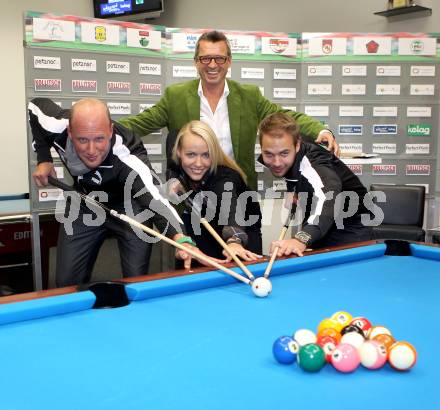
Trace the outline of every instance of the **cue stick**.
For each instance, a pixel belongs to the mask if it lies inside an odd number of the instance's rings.
[[[271,257],[269,262],[266,268],[263,277],[268,278],[272,269],[272,267],[276,258],[279,247],[278,245],[274,250]],[[278,240],[279,241],[283,240],[286,234],[294,214],[290,213],[282,229],[281,230]]]
[[[62,182],[55,178],[48,176],[48,180],[50,184],[65,191],[74,191],[86,202],[102,208],[112,216],[140,229],[145,232],[164,241],[169,244],[183,251],[188,253],[196,259],[199,259],[206,263],[243,282],[249,285],[251,284],[250,280],[235,272],[221,265],[204,254],[199,254],[190,248],[184,246],[156,231],[123,214],[121,214],[114,210],[104,205],[100,202],[88,196],[77,191],[72,187]]]
[[[200,221],[203,225],[214,238],[231,257],[242,270],[248,277],[252,282],[255,278],[251,272],[244,264],[235,253],[231,250],[229,246],[223,239],[214,229],[207,219],[201,216],[201,212],[194,204],[191,198],[187,197],[184,201],[187,208],[190,208],[195,211],[196,215],[199,217]]]

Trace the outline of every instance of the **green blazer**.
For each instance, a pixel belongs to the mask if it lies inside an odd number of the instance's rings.
[[[255,190],[257,183],[257,176],[255,170],[255,147],[258,125],[267,116],[275,112],[286,112],[298,122],[303,139],[313,142],[320,131],[324,129],[323,125],[318,121],[304,114],[283,109],[278,105],[271,102],[263,96],[256,85],[240,84],[234,81],[227,80],[230,92],[227,99],[232,143],[235,159],[248,177],[248,185]],[[199,79],[187,82],[173,85],[166,88],[164,95],[157,104],[137,115],[127,117],[118,121],[123,125],[131,129],[139,136],[143,136],[166,126],[170,130],[178,130],[190,120],[200,120],[200,99],[198,93]]]

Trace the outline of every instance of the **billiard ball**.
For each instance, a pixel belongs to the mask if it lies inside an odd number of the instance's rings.
[[[318,345],[314,343],[311,343],[301,347],[298,354],[298,363],[301,368],[306,371],[311,372],[316,372],[320,370],[326,363],[325,354],[322,348]]]
[[[294,332],[293,338],[298,344],[301,347],[308,344],[315,343],[316,343],[317,338],[314,332],[308,329],[300,329]]]
[[[359,351],[361,362],[363,366],[369,369],[378,369],[382,367],[386,363],[387,359],[387,351],[384,345],[376,340],[368,340],[360,347]]]
[[[395,342],[395,341],[394,337],[388,334],[381,334],[374,336],[371,340],[377,341],[385,346],[386,350],[389,351],[389,349]]]
[[[335,312],[331,317],[333,319],[337,320],[343,327],[349,325],[352,319],[352,315],[350,313],[343,311],[337,311],[339,312]]]
[[[319,335],[316,343],[320,346],[321,346],[324,351],[326,359],[327,362],[331,362],[331,355],[333,351],[338,343],[338,341],[333,337],[329,335]]]
[[[346,326],[341,330],[341,336],[351,332],[355,332],[360,334],[365,337],[365,335],[362,329],[361,329],[356,325],[351,324]]]
[[[341,338],[340,344],[341,343],[345,343],[353,345],[356,349],[358,349],[363,345],[365,341],[365,337],[361,334],[356,332],[348,332],[350,333],[345,333]]]
[[[353,346],[349,344],[340,343],[335,349],[332,353],[331,362],[335,369],[341,372],[348,373],[354,371],[359,366],[360,362],[360,356],[358,350]]]
[[[368,338],[370,339],[374,339],[374,337],[380,334],[387,334],[392,336],[392,335],[391,331],[387,328],[383,326],[373,326],[368,333]]]
[[[325,318],[320,322],[318,326],[317,333],[326,328],[332,328],[340,332],[342,328],[343,327],[341,323],[334,319],[330,318]]]
[[[270,280],[264,277],[259,277],[252,281],[252,290],[254,294],[258,297],[266,297],[271,293],[272,289],[272,284]]]
[[[299,350],[299,347],[297,343],[292,337],[288,336],[282,336],[275,340],[272,350],[274,358],[281,364],[292,364],[296,359],[297,354]]]
[[[372,326],[371,322],[367,319],[364,317],[356,317],[351,320],[350,324],[358,326],[359,328],[363,330],[364,334],[367,335]]]
[[[330,336],[336,340],[337,344],[340,342],[341,336],[341,335],[336,329],[332,328],[324,328],[326,329],[322,329],[317,335],[317,337]]]
[[[414,347],[409,343],[404,341],[400,341],[393,344],[390,348],[388,354],[388,360],[390,365],[395,369],[401,371],[405,371],[411,369],[415,365],[417,358],[417,353]]]

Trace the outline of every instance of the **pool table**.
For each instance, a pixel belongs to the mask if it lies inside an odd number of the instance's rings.
[[[69,293],[0,305],[0,325],[2,409],[82,409],[130,410],[135,409],[225,409],[440,409],[439,387],[440,357],[437,329],[440,313],[440,248],[421,244],[369,243],[355,247],[276,261],[271,276],[274,291],[266,298],[256,298],[248,286],[218,271],[207,271],[184,275],[176,273],[167,278],[155,280],[127,281],[125,291],[130,303],[124,307],[109,309],[93,309],[97,296],[91,291],[64,290]],[[369,318],[373,323],[389,326],[397,340],[407,340],[418,349],[417,365],[408,372],[397,372],[388,366],[376,371],[360,368],[350,374],[341,374],[328,364],[318,373],[306,373],[296,365],[280,365],[272,358],[272,344],[276,338],[302,328],[316,329],[319,321],[340,309]],[[249,265],[255,276],[262,275],[267,262]],[[8,303],[16,297],[1,300]],[[39,297],[52,294],[39,292]]]

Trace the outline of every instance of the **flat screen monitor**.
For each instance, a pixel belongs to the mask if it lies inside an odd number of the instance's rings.
[[[116,19],[129,21],[140,20],[157,17],[164,11],[163,4],[163,0],[93,0],[94,4],[94,14],[95,18],[110,19]]]

